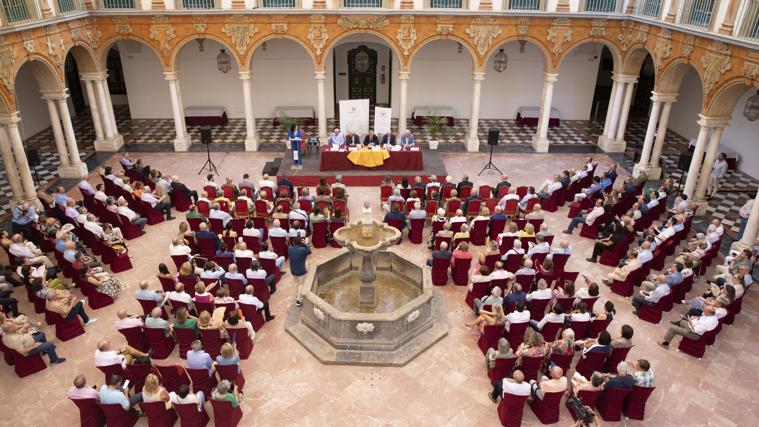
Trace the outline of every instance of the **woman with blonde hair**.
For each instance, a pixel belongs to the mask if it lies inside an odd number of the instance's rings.
[[[240,363],[240,358],[232,344],[228,343],[224,343],[220,349],[220,354],[216,358],[216,364],[220,366],[235,365],[237,366],[238,373],[240,372],[239,361]]]
[[[195,282],[198,279],[195,272],[195,268],[190,261],[186,261],[182,263],[177,274],[178,278],[182,278],[182,277],[190,279]]]
[[[173,324],[175,329],[179,328],[194,329],[197,333],[198,327],[198,319],[190,315],[186,307],[181,307],[176,311]]]
[[[164,401],[167,409],[171,408],[171,400],[174,393],[169,393],[160,383],[159,377],[151,373],[146,376],[144,385],[142,391],[142,398],[144,403],[148,403]]]
[[[521,238],[527,237],[528,238],[532,237],[536,237],[534,226],[532,223],[526,223],[524,228],[521,232],[520,230],[518,237]]]
[[[505,315],[502,304],[494,304],[492,307],[492,311],[488,311],[483,309],[480,309],[478,317],[474,321],[465,323],[465,326],[469,327],[480,326],[480,331],[484,330],[484,326],[489,325],[503,324],[505,320]]]
[[[222,307],[215,309],[213,315],[207,311],[203,311],[199,314],[198,319],[198,325],[199,329],[204,330],[219,330],[221,334],[222,339],[228,339],[228,335],[226,331],[222,326],[223,318],[225,309]]]

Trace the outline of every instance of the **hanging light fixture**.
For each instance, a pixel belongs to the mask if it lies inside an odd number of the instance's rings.
[[[203,38],[198,38],[197,41],[199,52],[204,52],[204,45],[205,39]]]
[[[460,54],[463,52],[463,45],[459,42],[457,42],[457,53]]]
[[[525,52],[526,40],[519,40],[519,44],[520,44],[519,50],[520,54],[524,54]]]
[[[508,62],[508,56],[505,54],[504,49],[500,48],[498,53],[494,57],[494,61],[493,66],[495,70],[499,73],[501,73],[506,70]]]
[[[225,49],[221,49],[219,54],[217,56],[217,66],[218,70],[225,74],[229,72],[232,68],[230,55],[226,53]]]
[[[267,42],[263,42],[262,45],[262,51],[267,51]]]
[[[757,93],[747,99],[744,109],[743,113],[746,118],[750,121],[755,121],[759,116],[759,90],[757,90]]]

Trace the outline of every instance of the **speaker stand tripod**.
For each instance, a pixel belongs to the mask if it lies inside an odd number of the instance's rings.
[[[218,176],[219,174],[216,166],[212,160],[210,156],[210,143],[206,143],[207,155],[207,160],[202,167],[198,173],[198,175],[203,174],[204,170],[208,169],[208,172],[212,173]]]
[[[490,145],[490,154],[488,163],[484,166],[477,176],[479,176],[483,174],[486,170],[495,171],[499,174],[503,174],[501,172],[495,165],[492,161],[493,147],[493,145]]]

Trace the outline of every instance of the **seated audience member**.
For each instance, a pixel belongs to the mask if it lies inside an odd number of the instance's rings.
[[[185,291],[185,287],[183,283],[180,282],[175,285],[175,291],[169,292],[167,296],[169,303],[174,302],[174,301],[186,304],[188,307],[192,307],[192,296]]]
[[[441,242],[439,250],[433,250],[431,259],[427,260],[427,265],[431,267],[434,259],[446,259],[450,260],[452,255],[449,249],[447,242]]]
[[[455,266],[456,262],[460,260],[471,260],[473,256],[471,252],[469,252],[469,244],[466,242],[461,242],[458,246],[453,252],[451,258],[451,267]]]
[[[406,218],[403,214],[399,205],[396,204],[391,206],[389,211],[384,217],[383,222],[387,224],[391,221],[395,221],[399,223],[400,230],[402,231],[406,226]]]
[[[143,403],[164,402],[168,410],[171,406],[171,399],[174,392],[169,393],[167,389],[161,385],[160,381],[157,375],[151,373],[146,376],[142,391]]]
[[[511,324],[518,324],[525,323],[529,322],[531,313],[525,309],[525,302],[521,301],[516,302],[514,311],[511,312],[505,316],[506,323],[505,326],[507,331],[510,330]]]
[[[651,307],[655,306],[662,298],[671,293],[670,287],[666,284],[666,276],[662,274],[657,276],[657,283],[655,288],[651,291],[645,290],[642,286],[639,295],[634,296],[632,300],[632,304],[634,308],[633,314],[638,315],[641,306],[644,305]]]
[[[604,374],[606,380],[604,384],[604,390],[615,389],[632,389],[635,380],[633,376],[629,374],[629,370],[627,362],[623,361],[617,365],[617,374]]]
[[[145,319],[144,324],[145,328],[163,329],[168,337],[171,333],[173,328],[172,324],[168,323],[165,319],[162,318],[162,309],[157,307],[152,309],[149,315]]]
[[[189,315],[187,308],[181,307],[176,311],[173,324],[173,329],[191,329],[197,332],[198,328],[197,318],[193,316]]]
[[[175,219],[171,214],[171,204],[169,195],[165,194],[159,198],[156,198],[154,194],[146,189],[142,193],[141,200],[149,204],[153,210],[159,211],[165,214],[167,221]]]
[[[619,242],[623,240],[627,234],[625,228],[617,226],[615,222],[612,228],[611,233],[602,235],[596,240],[591,257],[585,260],[589,262],[596,263],[599,256],[601,256],[603,252],[609,251],[613,251]]]
[[[533,210],[529,214],[525,215],[524,219],[529,220],[535,220],[544,219],[544,213],[542,210],[542,206],[538,203],[537,203],[533,206]]]
[[[522,268],[518,269],[515,273],[516,276],[525,275],[533,276],[537,274],[536,270],[533,267],[533,261],[530,259],[526,258],[523,263],[523,264]]]
[[[546,357],[548,345],[541,334],[535,333],[529,333],[525,335],[524,342],[520,344],[516,352],[520,358],[524,356],[529,357]]]
[[[587,276],[588,275],[582,274],[583,278],[588,286],[586,287],[581,287],[578,289],[576,289],[575,296],[579,299],[595,298],[599,296],[599,288],[596,282],[592,282]]]
[[[142,319],[138,316],[134,315],[129,315],[126,310],[122,308],[118,310],[117,314],[118,320],[114,322],[114,324],[117,330],[126,329],[137,327],[142,327],[143,323]]]
[[[572,394],[576,396],[581,391],[586,391],[591,392],[598,391],[602,391],[604,387],[605,377],[602,373],[596,371],[592,373],[590,380],[587,379],[579,373],[575,372],[571,380],[571,384]]]
[[[70,388],[67,394],[67,397],[72,400],[89,399],[95,399],[97,402],[99,399],[99,394],[97,390],[95,385],[91,386],[87,386],[87,380],[85,376],[79,373],[74,379],[73,383],[73,387]]]
[[[486,354],[486,364],[489,369],[495,367],[497,359],[510,359],[515,357],[507,339],[503,337],[499,339],[497,348],[489,348]]]
[[[503,324],[505,320],[505,316],[503,308],[503,305],[499,304],[493,305],[491,312],[483,309],[480,309],[478,317],[473,321],[464,323],[466,327],[479,327],[480,331],[483,330],[485,325],[490,325]]]
[[[523,292],[522,285],[518,283],[514,283],[511,290],[504,298],[504,303],[508,305],[511,304],[516,304],[517,302],[521,302],[525,303],[527,301],[525,292]]]
[[[530,381],[531,391],[531,395],[539,400],[543,400],[546,393],[563,392],[567,390],[568,382],[561,367],[553,365],[549,370],[550,375],[550,379],[545,376],[541,376],[538,381],[532,380]]]
[[[611,345],[612,348],[629,348],[633,346],[631,340],[633,336],[634,332],[633,328],[625,323],[621,328],[620,335],[619,337],[612,340]]]
[[[560,338],[548,343],[547,354],[549,356],[553,354],[564,355],[573,355],[575,351],[574,349],[575,337],[574,332],[571,328],[563,329]]]
[[[570,321],[579,322],[586,322],[591,320],[591,315],[588,311],[588,305],[583,302],[578,302],[574,307],[569,316]]]
[[[46,341],[44,334],[32,334],[28,327],[18,326],[16,322],[6,322],[2,324],[2,342],[5,347],[12,349],[24,356],[28,356],[42,354],[47,354],[51,364],[63,363],[66,359],[58,356],[55,349],[55,344]]]
[[[628,361],[629,372],[632,372],[635,386],[644,387],[654,387],[654,372],[650,365],[649,361],[645,359],[638,359],[636,362]]]
[[[99,394],[99,402],[102,404],[118,404],[126,411],[136,407],[143,400],[141,391],[129,397],[129,390],[123,387],[123,380],[121,374],[113,374],[108,379],[107,384],[102,385]]]
[[[128,345],[122,345],[115,349],[112,348],[108,340],[102,340],[97,343],[97,348],[95,352],[95,366],[102,367],[119,364],[123,369],[128,365],[132,365],[139,359],[148,359],[149,357],[148,353],[142,352]]]
[[[522,247],[522,243],[521,240],[515,240],[513,243],[513,247],[507,251],[502,255],[501,260],[505,262],[510,255],[521,255],[519,256],[525,255],[525,251]],[[529,259],[525,261],[530,261],[531,264],[533,262]]]
[[[188,369],[207,369],[209,373],[209,377],[213,375],[215,368],[212,358],[203,348],[201,340],[194,340],[191,344],[191,348],[187,352],[186,357]]]
[[[524,227],[524,229],[519,232],[518,236],[520,239],[523,238],[532,238],[536,237],[534,226],[532,223],[527,223]]]
[[[501,380],[497,380],[493,390],[489,395],[492,402],[497,403],[499,397],[503,397],[507,394],[518,396],[529,396],[531,392],[531,388],[530,384],[524,381],[524,374],[518,369],[513,372],[512,378],[505,378]]]
[[[616,310],[614,304],[610,301],[605,301],[603,310],[601,313],[597,314],[591,312],[591,317],[595,320],[607,320],[611,321],[616,314]]]
[[[212,240],[214,244],[214,251],[218,251],[220,247],[221,241],[220,237],[215,232],[211,231],[206,223],[200,223],[199,226],[198,231],[195,232],[195,236],[196,241],[206,238]]]
[[[187,219],[197,219],[206,224],[209,222],[208,219],[202,213],[198,212],[197,207],[196,205],[191,205],[189,208],[187,215]]]
[[[230,403],[232,408],[236,408],[239,403],[239,395],[237,387],[235,386],[227,380],[221,380],[218,384],[212,393],[211,399],[221,401],[226,401]]]
[[[604,330],[599,334],[598,338],[594,339],[579,340],[575,342],[582,348],[583,355],[590,353],[610,353],[612,348],[611,345],[611,336],[608,332]]]
[[[260,251],[258,254],[259,259],[271,259],[275,260],[275,266],[280,270],[281,274],[286,274],[284,267],[285,257],[277,255],[277,253],[269,250],[269,244],[263,241],[260,245]]]
[[[193,203],[197,203],[198,199],[198,192],[195,190],[191,190],[184,184],[180,181],[178,175],[171,176],[171,187],[174,192],[178,191],[182,193],[186,199],[190,199]]]
[[[677,322],[677,324],[670,326],[662,341],[657,344],[667,349],[673,338],[677,335],[683,336],[693,340],[698,340],[703,334],[716,328],[718,324],[718,320],[716,316],[714,307],[706,306],[702,315],[697,317],[691,316]]]
[[[612,281],[625,281],[629,274],[638,269],[646,262],[650,261],[653,258],[650,250],[650,242],[643,242],[638,251],[637,256],[633,251],[628,255],[629,259],[620,267],[614,268],[616,269],[601,281],[605,284],[611,287]]]
[[[253,327],[251,322],[241,319],[240,315],[237,311],[233,311],[229,313],[226,321],[224,322],[223,327],[226,329],[231,328],[233,329],[241,327],[246,328],[248,337],[252,340],[255,339],[255,331]]]
[[[516,277],[510,272],[504,269],[504,264],[500,261],[496,261],[494,268],[494,270],[490,273],[489,277],[491,281],[504,280],[508,281]]]
[[[172,396],[170,396],[171,400],[169,401],[173,404],[198,404],[199,411],[204,405],[205,401],[205,396],[202,390],[200,390],[196,393],[192,393],[190,389],[190,385],[186,384],[181,384],[178,389],[176,393]]]
[[[73,295],[67,290],[49,289],[46,296],[46,309],[59,314],[67,321],[79,316],[84,324],[85,326],[95,322],[97,319],[89,317],[85,311],[84,308],[83,302]]]
[[[522,212],[526,212],[528,205],[529,201],[533,199],[537,199],[538,197],[535,191],[534,187],[530,186],[527,192],[523,198],[519,201],[518,206],[520,211]]]
[[[274,320],[275,316],[270,314],[270,311],[268,302],[263,302],[254,295],[254,288],[251,284],[245,287],[245,293],[240,295],[238,298],[238,304],[245,304],[254,305],[257,310],[261,310],[264,312],[265,320],[268,321]]]
[[[154,291],[149,289],[149,285],[148,281],[144,280],[139,283],[139,289],[135,293],[135,298],[139,300],[155,301],[160,307],[163,304],[165,297],[162,295],[163,291],[159,290]],[[165,271],[168,273],[168,270]],[[170,276],[173,278],[173,275]]]
[[[596,200],[594,208],[590,212],[586,212],[582,211],[576,217],[572,219],[567,229],[562,232],[571,235],[575,227],[580,224],[586,224],[590,226],[594,225],[596,219],[603,215],[605,211],[603,207],[603,200],[599,199],[600,200]]]
[[[526,295],[526,301],[541,300],[546,300],[551,298],[553,289],[548,287],[547,283],[545,279],[540,279],[537,284],[537,289],[531,292]]]
[[[552,323],[565,324],[565,316],[561,305],[555,304],[549,312],[544,315],[540,321],[534,320],[530,320],[530,325],[534,330],[539,331],[544,327],[546,323]]]
[[[239,361],[240,363],[240,358],[232,344],[228,343],[223,343],[220,349],[220,354],[216,358],[216,366],[225,366],[236,365],[238,373],[240,372]]]

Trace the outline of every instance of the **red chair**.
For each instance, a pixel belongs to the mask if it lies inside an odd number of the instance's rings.
[[[13,349],[8,348],[8,350],[13,356],[13,362],[16,375],[20,378],[22,378],[40,371],[46,369],[47,365],[44,361],[41,354],[31,355],[25,356]]]
[[[645,418],[645,407],[648,399],[656,387],[646,387],[634,386],[624,401],[622,411],[627,418],[643,421]]]
[[[214,359],[219,355],[222,342],[220,330],[216,329],[201,329],[200,331],[203,343],[203,348],[208,352],[210,356]]]
[[[612,348],[612,351],[606,359],[603,369],[603,373],[617,373],[617,365],[621,362],[625,360],[631,348],[630,346],[626,348]]]
[[[176,411],[172,408],[167,409],[165,402],[161,401],[147,403],[143,401],[140,405],[146,414],[148,419],[148,423],[150,427],[170,427],[174,425],[178,418]]]
[[[532,299],[529,303],[529,310],[531,314],[531,320],[535,320],[540,321],[543,317],[545,313],[547,307],[551,299]]]
[[[594,319],[591,323],[590,327],[588,331],[588,338],[597,338],[601,331],[606,330],[612,319],[606,319],[602,320]]]
[[[217,372],[221,380],[227,380],[235,384],[239,391],[242,392],[244,388],[245,383],[245,379],[241,371],[239,371],[239,365],[235,364],[236,365],[217,365]]]
[[[444,258],[436,258],[438,259],[433,259],[433,263],[431,273],[431,278],[433,285],[438,286],[446,286],[448,279],[448,269],[450,265],[450,259]]]
[[[197,242],[200,248],[200,255],[206,258],[211,258],[215,255],[216,249],[215,243],[213,238],[208,237],[202,237],[197,239]]]
[[[192,342],[196,339],[196,333],[194,329],[188,328],[180,328],[176,327],[178,328],[174,328],[174,335],[176,336],[179,347],[179,354],[181,359],[186,359],[186,353],[190,350]]]
[[[92,398],[88,399],[70,399],[78,407],[80,414],[80,425],[84,427],[102,427],[106,425],[105,415],[103,412],[96,399]]]
[[[539,373],[541,369],[544,360],[544,356],[534,357],[522,356],[522,363],[519,369],[523,372],[526,381],[533,379],[537,379]]]
[[[170,337],[167,337],[164,329],[160,328],[144,328],[143,330],[153,352],[152,359],[166,359],[173,351],[175,344],[174,340]]]
[[[482,200],[471,200],[467,205],[467,211],[463,213],[468,217],[476,217],[479,213],[481,209],[482,204]],[[462,201],[466,199],[462,197]]]
[[[98,403],[105,416],[106,422],[108,427],[130,427],[135,425],[139,419],[139,415],[133,410],[124,410],[120,404],[106,404]]]
[[[95,286],[83,280],[78,280],[76,281],[80,286],[80,288],[83,294],[87,296],[87,302],[89,307],[94,310],[111,305],[115,302],[111,297],[103,293],[99,292]]]
[[[397,242],[398,245],[402,241],[403,235],[403,231],[404,227],[403,225],[403,221],[399,219],[390,219],[392,220],[388,220],[387,225],[391,227],[395,228],[400,232],[400,236]]]
[[[245,327],[239,327],[237,328],[226,328],[227,333],[229,334],[230,338],[234,340],[240,359],[248,359],[254,348],[254,343],[248,335],[248,329]],[[257,314],[263,319],[262,314],[258,313]],[[246,321],[252,321],[246,317]]]
[[[621,296],[628,297],[632,295],[634,291],[634,286],[636,283],[636,278],[639,277],[639,273],[641,269],[639,269],[629,273],[624,281],[614,280],[611,285],[611,291]]]
[[[483,200],[491,198],[492,194],[492,187],[488,185],[480,185],[478,188],[478,194]]]
[[[656,324],[660,322],[662,318],[663,312],[668,305],[671,304],[672,297],[672,293],[669,294],[661,298],[654,306],[650,306],[645,304],[641,305],[638,314],[638,318],[645,321]]]
[[[454,284],[458,286],[467,286],[469,277],[469,272],[471,265],[472,259],[459,259],[451,266],[451,274]]]
[[[192,389],[195,394],[201,391],[207,396],[210,397],[213,389],[217,384],[216,376],[209,376],[209,372],[207,368],[195,369],[185,368],[192,382]]]
[[[546,322],[540,332],[546,342],[550,342],[555,340],[558,333],[562,328],[563,324],[555,322]]]
[[[492,348],[497,349],[499,339],[503,336],[504,328],[504,324],[496,324],[492,325],[485,325],[483,331],[478,340],[478,345],[484,355],[487,353],[488,349]]]
[[[271,236],[270,239],[271,241],[270,250],[274,252],[279,256],[283,256],[288,259],[287,241],[285,237],[279,237]]]
[[[507,333],[507,338],[512,349],[512,351],[516,351],[517,347],[524,341],[524,337],[526,330],[529,325],[528,321],[521,323],[514,323],[510,324]]]
[[[162,385],[170,392],[176,392],[181,385],[191,385],[191,380],[184,367],[177,365],[167,365],[169,366],[154,365],[160,376]]]
[[[708,331],[699,337],[696,341],[686,337],[682,337],[682,339],[678,347],[678,351],[680,351],[700,359],[704,355],[707,342],[711,339],[712,331]]]
[[[549,424],[558,423],[560,416],[560,402],[565,392],[561,391],[559,392],[553,392],[545,393],[543,399],[533,398],[530,404],[530,408],[539,420],[544,424]]]
[[[499,358],[495,359],[495,363],[494,367],[488,370],[488,375],[491,381],[491,385],[495,386],[495,385],[498,380],[501,380],[510,374],[517,359],[515,356],[510,358]]]
[[[136,327],[120,329],[118,330],[125,338],[129,346],[130,346],[143,352],[147,352],[150,348],[146,337],[141,327]]]
[[[577,393],[578,398],[582,401],[583,404],[592,408],[595,408],[596,403],[599,397],[603,391],[602,390],[590,391],[586,390],[582,390]],[[574,418],[574,413],[571,412]]]
[[[243,415],[241,408],[238,406],[234,408],[231,406],[231,402],[227,401],[222,401],[214,399],[211,399],[211,403],[213,408],[215,426],[220,427],[236,427]]]
[[[386,202],[393,192],[393,186],[391,185],[381,185],[380,188],[380,194],[381,202]]]
[[[505,427],[520,427],[522,420],[524,406],[528,396],[518,396],[507,393],[503,394],[502,399],[498,406],[498,413],[501,424]]]
[[[468,291],[466,296],[465,301],[468,306],[473,309],[475,304],[473,303],[476,298],[482,298],[488,294],[490,289],[491,284],[489,280],[484,282],[476,282],[472,283],[472,289]]]
[[[623,404],[626,397],[632,390],[627,389],[609,389],[601,393],[596,403],[596,409],[603,419],[605,421],[620,421]]]
[[[587,338],[587,332],[590,326],[591,321],[570,321],[570,328],[574,331],[575,339],[579,340]]]
[[[573,297],[558,297],[556,303],[557,305],[561,306],[564,313],[568,313],[571,312],[572,307],[575,300],[575,298]]]
[[[132,269],[132,266],[129,255],[125,253],[118,254],[111,246],[107,245],[103,245],[103,260],[108,259],[107,263],[109,264],[112,273],[117,273]]]
[[[85,333],[83,325],[80,321],[79,317],[75,317],[69,320],[65,320],[60,314],[45,309],[45,314],[46,318],[49,316],[55,326],[55,334],[58,339],[62,341],[67,341]]]
[[[490,220],[483,219],[474,221],[474,225],[470,231],[470,235],[471,243],[477,246],[483,246],[486,242],[487,232],[489,221]]]
[[[421,244],[423,241],[424,226],[426,221],[423,217],[418,219],[411,219],[409,222],[409,228],[408,237],[410,242],[414,244]]]
[[[327,246],[327,233],[328,225],[327,221],[321,221],[319,222],[314,222],[312,225],[312,231],[311,242],[314,248],[323,248]]]
[[[489,221],[489,225],[488,234],[491,240],[495,240],[500,233],[502,233],[505,227],[506,221],[505,219],[492,219],[492,217]]]
[[[153,225],[158,224],[164,221],[163,212],[155,210],[150,204],[144,201],[140,200],[140,204],[142,209],[142,214],[147,220],[147,225]]]
[[[246,320],[251,322],[253,327],[256,332],[261,329],[265,323],[265,319],[260,311],[256,309],[256,307],[250,304],[238,303],[238,305],[244,316]],[[241,354],[240,356],[242,359],[242,350],[240,349],[238,343],[238,350]]]
[[[576,366],[576,371],[589,380],[594,371],[602,372],[603,368],[608,353],[600,352],[590,352],[582,355]]]
[[[205,427],[210,420],[209,416],[203,407],[200,407],[196,404],[189,403],[191,404],[174,404],[173,406],[177,413],[182,427]]]
[[[119,228],[120,228],[125,239],[130,240],[141,236],[146,233],[137,225],[131,224],[129,220],[124,216],[118,213],[118,217],[120,221]]]
[[[574,354],[563,354],[551,353],[550,358],[550,362],[562,368],[565,374],[569,371],[570,366],[574,356]]]
[[[126,377],[132,381],[135,390],[142,390],[146,379],[147,375],[154,372],[154,369],[152,365],[142,364],[134,364],[130,365],[127,365],[125,372],[126,372]]]
[[[427,200],[425,203],[425,209],[427,216],[428,219],[435,215],[439,206],[438,201],[436,200]]]

